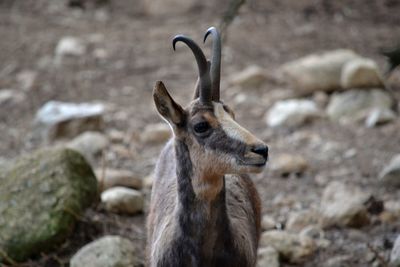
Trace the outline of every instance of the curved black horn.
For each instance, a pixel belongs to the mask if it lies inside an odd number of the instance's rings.
[[[210,75],[206,58],[203,53],[199,46],[191,39],[183,35],[178,35],[173,38],[173,49],[175,50],[176,43],[180,41],[186,44],[192,51],[195,57],[198,66],[199,76],[199,87],[200,99],[201,103],[205,104],[209,104],[212,100],[211,95],[211,84]]]
[[[212,34],[213,38],[212,55],[211,66],[211,70],[212,94],[212,100],[216,101],[217,103],[220,99],[220,84],[221,62],[221,38],[219,33],[215,27],[210,27],[205,34],[204,38],[204,42],[205,42],[209,34]]]

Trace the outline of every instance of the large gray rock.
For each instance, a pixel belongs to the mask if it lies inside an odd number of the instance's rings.
[[[390,262],[391,266],[398,267],[400,267],[400,235],[398,235],[395,242],[391,252],[390,258]]]
[[[279,259],[279,253],[273,247],[267,246],[269,247],[265,247],[261,248],[258,250],[257,267],[278,267],[280,266]]]
[[[317,91],[326,91],[335,90],[341,88],[341,78],[343,66],[348,62],[354,59],[360,58],[360,56],[350,50],[341,49],[323,53],[310,55],[287,63],[282,66],[279,71],[283,80],[289,82],[292,87],[303,93],[311,93]]]
[[[321,116],[321,112],[313,101],[308,100],[296,99],[291,99],[289,100],[284,100],[276,102],[270,109],[266,115],[266,121],[268,126],[273,127],[283,126],[290,127],[294,127],[299,126],[303,124],[308,121]]]
[[[310,238],[306,236],[300,236],[296,234],[289,233],[284,231],[272,230],[263,233],[261,237],[260,244],[262,246],[270,246],[276,249],[283,258],[290,262],[295,263],[299,263],[303,262],[306,258],[310,256],[315,252],[316,246],[314,241]]]
[[[139,266],[140,262],[135,255],[137,252],[135,251],[133,243],[128,239],[117,236],[105,236],[88,244],[80,249],[71,259],[70,263],[70,267],[132,267]]]
[[[367,208],[365,204],[371,196],[370,194],[365,192],[360,189],[337,181],[333,181],[324,189],[320,207],[320,212],[321,216],[320,221],[321,225],[325,228],[333,226],[341,226],[360,227],[369,223],[369,218]]]
[[[43,139],[53,140],[57,138],[69,138],[74,137],[83,132],[88,131],[101,131],[103,128],[103,115],[105,112],[105,107],[103,104],[95,103],[96,104],[88,103],[68,103],[56,101],[49,101],[37,111],[35,121],[36,129]]]
[[[354,89],[346,92],[334,94],[331,98],[327,108],[327,114],[331,119],[336,120],[348,122],[357,121],[366,118],[369,113],[375,109],[391,109],[394,102],[393,98],[389,94],[383,90],[378,89],[366,90],[365,89],[361,90]]]
[[[64,241],[71,231],[79,215],[97,198],[97,183],[92,169],[81,155],[74,151],[66,149],[39,150],[0,167],[0,251],[5,252],[9,258],[18,261],[24,260],[31,256],[50,249]],[[0,253],[0,262],[5,259]]]
[[[380,182],[385,185],[390,186],[396,187],[400,187],[400,153],[392,158],[390,162],[381,172],[379,176],[380,176]]]

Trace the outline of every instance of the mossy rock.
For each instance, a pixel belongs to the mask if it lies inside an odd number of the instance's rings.
[[[23,261],[30,257],[51,249],[65,240],[71,232],[75,222],[85,209],[97,199],[97,182],[94,174],[90,166],[78,152],[61,148],[40,150],[28,155],[18,158],[9,164],[0,166],[0,262],[15,261]]]

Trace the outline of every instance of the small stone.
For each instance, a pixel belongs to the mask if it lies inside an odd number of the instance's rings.
[[[143,180],[143,187],[146,188],[151,188],[153,184],[154,179],[154,175],[152,174],[150,174],[146,176]]]
[[[144,205],[144,200],[143,196],[141,192],[133,189],[122,187],[114,187],[104,191],[101,195],[101,200],[104,204],[107,211],[118,213],[135,214],[143,211]]]
[[[304,211],[295,212],[290,214],[288,220],[286,224],[286,230],[293,232],[299,232],[307,226],[315,224],[317,224],[319,219],[319,215],[316,211],[310,210],[302,210]]]
[[[285,154],[281,154],[270,160],[272,161],[270,166],[271,171],[281,176],[287,176],[294,173],[295,174],[301,174],[305,172],[309,167],[308,163],[302,156],[298,155]]]
[[[99,186],[101,186],[102,191],[106,190],[112,187],[119,186],[127,187],[137,189],[141,189],[143,185],[142,179],[135,176],[132,172],[128,170],[114,169],[105,169],[104,171],[101,169],[97,169],[95,172],[97,177]]]
[[[79,152],[90,162],[94,164],[96,157],[100,156],[102,151],[104,151],[109,145],[109,140],[104,134],[97,132],[88,131],[81,134],[69,142],[66,146]]]
[[[381,76],[379,72],[377,64],[373,60],[365,58],[358,58],[348,61],[343,67],[341,74],[341,87],[346,89],[355,88],[380,88],[384,87]]]
[[[368,115],[365,121],[365,126],[369,128],[371,128],[377,126],[377,125],[386,123],[392,121],[396,119],[396,114],[393,110],[389,109],[386,109],[374,108]]]
[[[327,185],[323,193],[320,208],[321,217],[320,220],[321,225],[325,228],[333,226],[341,226],[360,227],[369,223],[369,218],[367,209],[365,204],[371,195],[356,187],[353,187],[337,181],[333,181]]]
[[[262,218],[261,223],[261,227],[263,231],[275,229],[275,227],[277,223],[271,216],[267,215],[263,215]]]
[[[294,99],[284,100],[276,102],[269,110],[266,115],[266,121],[268,126],[273,127],[283,126],[290,127],[294,127],[299,126],[313,119],[317,118],[321,116],[321,112],[313,101],[308,100]]]
[[[55,52],[56,56],[62,57],[65,56],[79,56],[83,55],[86,51],[86,48],[83,42],[79,38],[68,36],[61,38],[56,47]]]
[[[379,180],[383,185],[395,187],[400,187],[400,154],[398,154],[393,157],[388,165],[384,167],[384,169],[380,172],[379,179]]]
[[[260,246],[271,246],[276,249],[283,258],[292,263],[302,263],[305,259],[313,254],[316,248],[315,243],[311,238],[307,237],[301,237],[295,234],[285,232],[285,231],[272,230],[263,233],[260,240]]]
[[[266,247],[260,248],[258,251],[257,267],[278,267],[280,266],[279,259],[279,253],[272,247],[268,246]]]
[[[88,244],[83,247],[71,258],[70,265],[72,267],[129,267],[136,266],[141,263],[136,256],[137,252],[133,243],[128,239],[122,237],[116,236],[105,236]]]
[[[400,235],[398,235],[395,242],[390,255],[390,264],[393,264],[390,266],[399,267],[400,265]]]
[[[141,134],[140,136],[140,140],[144,143],[161,143],[167,141],[171,136],[171,131],[170,126],[164,123],[158,123],[156,124],[151,124],[146,126],[144,130]]]
[[[90,103],[70,103],[54,101],[49,101],[38,110],[35,119],[35,127],[43,139],[52,140],[59,138],[69,138],[74,137],[83,132],[88,131],[101,131],[103,128],[103,118],[105,111],[105,105],[97,103],[96,104]]]
[[[260,67],[255,65],[251,65],[246,68],[240,72],[232,74],[229,79],[230,84],[243,87],[243,88],[252,87],[258,87],[262,85],[262,84],[266,79],[265,70],[264,70]]]

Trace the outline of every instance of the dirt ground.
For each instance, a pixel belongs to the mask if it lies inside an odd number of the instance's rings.
[[[106,166],[128,168],[143,177],[151,173],[162,145],[145,145],[135,142],[135,138],[147,124],[161,121],[153,106],[151,94],[155,80],[163,80],[173,96],[182,104],[189,102],[196,77],[196,70],[193,57],[186,48],[181,47],[174,53],[170,41],[175,34],[184,33],[200,41],[205,30],[212,25],[217,25],[229,1],[201,1],[188,11],[156,15],[146,12],[143,1],[135,0],[112,1],[104,6],[97,6],[91,0],[86,10],[66,7],[66,1],[42,0],[0,0],[0,89],[18,89],[18,73],[28,70],[37,71],[38,77],[23,102],[0,105],[0,159],[9,159],[42,146],[31,135],[35,112],[47,101],[54,100],[77,102],[100,101],[113,105],[113,111],[106,119],[106,130],[117,129],[132,137],[125,145],[133,153],[132,157],[109,159]],[[400,199],[400,191],[380,187],[376,180],[380,171],[393,155],[400,152],[400,119],[380,127],[368,129],[360,125],[342,125],[323,119],[296,129],[268,129],[263,117],[266,111],[284,88],[271,77],[260,88],[248,90],[231,89],[226,82],[228,76],[254,63],[272,72],[282,64],[310,53],[340,48],[348,48],[377,61],[381,69],[385,69],[385,59],[379,52],[400,42],[400,2],[396,0],[347,1],[305,0],[249,0],[228,30],[228,34],[223,47],[222,98],[234,108],[238,121],[269,144],[271,158],[280,153],[293,153],[305,157],[310,163],[310,169],[300,177],[276,178],[268,169],[254,178],[263,201],[263,214],[269,214],[284,224],[289,213],[300,209],[318,207],[323,187],[331,180],[347,181],[373,193],[376,198],[384,201]],[[77,225],[71,238],[53,252],[31,260],[20,266],[68,266],[69,257],[86,243],[106,234],[120,234],[134,241],[142,258],[145,241],[144,215],[132,216],[108,214],[99,206],[89,210]],[[329,247],[319,250],[301,266],[323,266],[328,259],[341,255],[349,257],[348,266],[371,266],[376,257],[366,244],[370,245],[386,260],[395,238],[400,231],[400,223],[384,224],[375,218],[371,225],[358,229],[332,229],[325,232],[326,238],[332,242]],[[54,64],[54,50],[57,43],[63,36],[75,36],[87,41],[90,47],[85,55],[63,61],[61,65]],[[249,99],[241,104],[234,101],[238,93],[245,93]],[[96,58],[92,53],[97,49],[107,52],[105,58]],[[344,156],[348,150],[356,151],[355,157]],[[394,95],[400,100],[399,88],[394,88]],[[209,54],[209,43],[205,51]],[[292,266],[286,262],[281,266]]]

